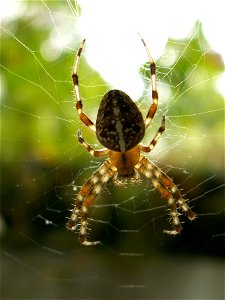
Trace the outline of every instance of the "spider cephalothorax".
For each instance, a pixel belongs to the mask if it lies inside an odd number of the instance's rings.
[[[92,203],[95,198],[100,192],[104,184],[113,176],[116,185],[123,185],[126,179],[130,177],[133,182],[138,182],[141,173],[150,180],[152,185],[161,195],[167,202],[169,207],[173,228],[172,230],[164,230],[167,234],[177,235],[182,229],[179,218],[179,210],[187,215],[190,220],[194,219],[195,215],[189,207],[178,188],[168,176],[148,159],[140,154],[142,152],[150,152],[155,146],[159,138],[165,129],[165,116],[162,117],[161,125],[153,139],[147,146],[140,143],[148,126],[153,118],[157,109],[158,103],[158,95],[156,87],[156,69],[155,64],[143,39],[141,38],[143,44],[147,52],[150,64],[150,69],[152,93],[152,103],[144,121],[140,111],[136,105],[127,94],[119,90],[111,90],[105,94],[100,104],[95,125],[82,110],[82,102],[80,97],[77,70],[80,56],[85,42],[83,39],[75,60],[72,76],[76,98],[76,107],[81,120],[86,125],[95,132],[99,142],[106,148],[98,150],[94,150],[83,138],[80,129],[78,132],[78,140],[94,157],[99,157],[108,155],[109,158],[96,170],[92,176],[82,187],[77,196],[74,208],[72,210],[71,216],[67,224],[68,229],[74,231],[79,227],[79,238],[82,245],[94,245],[99,243],[99,241],[91,242],[87,240],[87,228],[88,208]],[[123,179],[118,181],[118,177]]]

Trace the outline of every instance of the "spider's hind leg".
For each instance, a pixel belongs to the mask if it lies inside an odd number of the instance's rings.
[[[152,103],[146,116],[145,123],[145,127],[147,128],[152,120],[153,119],[158,107],[158,93],[156,85],[156,65],[146,44],[144,40],[139,33],[142,42],[145,48],[149,59],[150,69],[151,84],[152,92]]]
[[[160,137],[163,133],[165,130],[165,116],[162,117],[161,125],[158,130],[151,142],[150,142],[148,146],[142,145],[144,144],[139,144],[141,149],[141,151],[145,152],[149,152],[153,150],[158,141]]]
[[[80,47],[77,53],[74,64],[72,74],[72,78],[74,89],[74,90],[76,97],[76,108],[79,115],[81,121],[93,131],[96,132],[96,127],[95,125],[83,111],[83,106],[82,101],[80,95],[79,86],[78,73],[77,75],[78,66],[80,59],[81,54],[85,43],[85,38],[81,43]]]

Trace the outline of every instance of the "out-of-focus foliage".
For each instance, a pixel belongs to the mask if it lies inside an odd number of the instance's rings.
[[[74,57],[74,51],[63,53],[56,61],[50,62],[44,60],[40,53],[40,48],[43,41],[48,38],[50,29],[42,26],[38,27],[32,26],[31,19],[14,20],[13,27],[13,36],[3,29],[2,33],[1,54],[3,95],[2,100],[2,153],[4,160],[15,161],[21,158],[34,155],[41,159],[46,157],[50,160],[55,160],[56,152],[60,156],[67,155],[67,151],[72,148],[75,141],[71,137],[81,125],[74,110],[75,99],[72,93],[71,73]],[[211,51],[206,52],[206,42],[200,30],[198,36],[191,40],[175,41],[170,40],[167,45],[181,55],[170,68],[158,65],[159,82],[172,87],[172,97],[176,98],[169,111],[169,115],[183,116],[178,120],[178,125],[183,125],[188,128],[202,130],[203,134],[213,136],[223,121],[223,99],[216,89],[214,77],[221,73],[224,67],[219,55]],[[79,69],[82,95],[85,100],[85,110],[95,118],[96,111],[102,96],[108,89],[103,79],[87,65],[82,57]],[[219,110],[215,118],[210,113]],[[144,75],[149,79],[147,67]],[[180,130],[179,126],[172,130]],[[148,109],[148,102],[144,108]],[[76,46],[79,41],[75,41]]]
[[[41,48],[44,41],[50,37],[52,23],[45,22],[41,15],[35,15],[36,23],[32,14],[23,18],[16,19],[2,27],[1,46],[1,80],[2,84],[1,117],[2,124],[1,145],[2,181],[3,185],[2,196],[2,205],[5,222],[13,227],[17,225],[26,227],[25,231],[33,230],[39,222],[38,215],[51,219],[51,212],[45,207],[53,207],[59,211],[59,220],[54,223],[64,224],[67,207],[74,197],[71,190],[71,184],[77,177],[82,168],[90,169],[79,177],[79,184],[83,183],[96,166],[90,156],[78,142],[76,135],[78,128],[82,128],[85,136],[89,142],[99,146],[93,133],[83,126],[75,111],[75,101],[71,79],[71,71],[74,60],[75,52],[81,39],[74,40],[74,49],[66,49],[54,60],[46,61],[41,54]],[[223,167],[221,163],[223,156],[223,122],[224,106],[223,99],[216,89],[214,78],[222,72],[224,66],[218,54],[211,51],[200,29],[197,35],[181,41],[169,40],[165,53],[157,63],[158,69],[158,86],[168,86],[172,97],[165,103],[159,103],[159,113],[153,126],[146,135],[146,143],[158,128],[163,111],[167,116],[167,130],[162,139],[162,149],[159,158],[160,162],[175,169],[171,171],[178,183],[181,175],[176,173],[176,168],[192,173],[189,178],[192,180],[187,184],[189,189],[213,174],[223,174]],[[81,59],[79,71],[80,89],[84,104],[85,111],[94,121],[101,97],[109,88],[99,74],[85,62],[85,53]],[[178,57],[169,67],[162,64],[167,52],[173,51]],[[145,116],[150,103],[143,98],[138,102]],[[149,74],[146,67],[140,71],[146,81],[146,88],[149,84]],[[113,195],[123,197],[127,194],[127,189],[114,190]],[[133,193],[140,193],[144,186],[133,188]],[[220,185],[222,178],[218,177],[213,188]],[[30,9],[40,4],[30,3]],[[34,216],[36,221],[27,226]],[[197,188],[194,196],[198,197],[199,190]],[[205,186],[207,192],[211,187]],[[28,214],[27,202],[30,206]],[[43,196],[47,203],[43,203]]]
[[[85,139],[96,147],[101,147],[93,133],[81,123],[76,113],[71,74],[75,54],[81,39],[74,24],[67,29],[74,37],[72,45],[59,49],[55,59],[45,59],[42,47],[52,39],[53,28],[56,32],[65,21],[65,2],[71,10],[69,17],[75,23],[78,16],[72,6],[73,1],[22,1],[26,6],[24,15],[1,25],[1,203],[0,235],[3,252],[1,299],[54,299],[102,298],[128,299],[185,298],[189,294],[193,298],[220,298],[223,279],[219,257],[224,255],[224,192],[224,100],[217,90],[215,84],[224,67],[220,55],[210,49],[198,23],[188,38],[179,41],[169,40],[164,53],[157,63],[157,84],[159,91],[159,106],[156,117],[147,131],[143,142],[150,142],[160,125],[162,115],[166,113],[166,130],[154,150],[147,156],[159,165],[178,185],[198,216],[197,220],[191,223],[182,216],[181,221],[185,221],[183,233],[175,238],[163,234],[161,230],[169,228],[166,204],[144,179],[139,185],[120,188],[109,182],[90,210],[90,239],[101,239],[103,246],[87,249],[81,248],[75,235],[66,231],[65,226],[71,206],[80,187],[104,159],[94,159],[77,141],[77,130],[81,127]],[[94,121],[101,98],[110,87],[99,74],[87,64],[84,49],[79,68],[79,83],[85,111]],[[151,101],[149,90],[149,66],[144,60],[139,72],[147,86],[137,104],[145,117]],[[206,265],[200,258],[204,256],[212,258]],[[175,56],[175,60],[168,65],[170,55]],[[22,274],[12,283],[15,274]],[[118,72],[124,72],[122,66]]]

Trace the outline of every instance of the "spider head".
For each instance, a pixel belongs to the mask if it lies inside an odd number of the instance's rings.
[[[144,121],[142,115],[140,111],[136,105],[127,94],[119,90],[111,90],[105,94],[100,104],[97,116],[96,125],[96,134],[99,141],[102,145],[111,150],[118,152],[125,152],[131,149],[137,145],[142,139],[145,133],[145,126]]]
[[[135,172],[134,168],[137,163],[139,162],[140,156],[140,147],[138,146],[135,147],[125,152],[121,152],[111,151],[109,153],[109,158],[111,163],[117,168],[117,172],[119,176],[119,177],[126,178],[131,178],[134,176]]]

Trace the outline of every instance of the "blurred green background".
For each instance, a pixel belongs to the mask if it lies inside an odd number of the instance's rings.
[[[75,53],[81,38],[76,34],[73,47],[65,49],[55,59],[45,60],[40,50],[44,41],[48,40],[54,22],[50,18],[43,2],[31,1],[22,15],[2,24],[1,33],[1,225],[1,299],[104,299],[108,298],[135,299],[222,299],[224,291],[224,141],[224,100],[216,87],[216,80],[224,70],[224,64],[219,54],[211,51],[199,24],[192,26],[198,34],[179,41],[169,40],[163,56],[157,61],[159,82],[159,91],[169,87],[171,94],[170,100],[160,103],[158,113],[145,138],[145,143],[151,139],[159,126],[162,114],[166,113],[167,129],[150,158],[173,178],[186,195],[199,218],[191,223],[183,217],[184,229],[178,238],[166,237],[161,230],[168,228],[167,211],[165,204],[158,194],[154,192],[145,180],[138,186],[126,188],[115,188],[111,181],[90,210],[92,232],[90,238],[103,240],[103,246],[91,248],[80,247],[76,237],[65,229],[66,218],[70,215],[68,210],[74,202],[77,191],[98,166],[102,159],[93,159],[77,141],[76,132],[81,128],[87,141],[96,147],[100,147],[94,135],[80,123],[74,108],[75,100],[72,92],[71,73]],[[99,74],[88,65],[83,54],[79,70],[81,94],[84,100],[85,112],[94,119],[102,96],[110,87]],[[139,70],[147,88],[137,103],[145,116],[149,103],[146,93],[149,82],[148,65],[144,60]],[[167,67],[162,63],[168,52],[182,53],[172,66]],[[62,1],[47,2],[51,10],[62,9]]]

